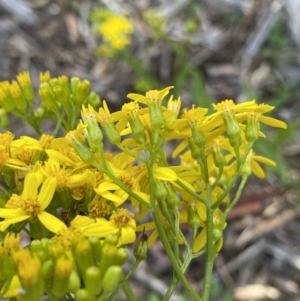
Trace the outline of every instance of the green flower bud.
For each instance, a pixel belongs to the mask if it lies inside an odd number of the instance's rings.
[[[28,103],[32,103],[32,102],[34,98],[34,92],[29,72],[22,72],[24,73],[20,73],[17,77],[17,79],[21,88],[23,96]]]
[[[90,236],[92,237],[88,237],[88,239],[90,243],[92,250],[93,258],[100,258],[102,250],[102,247],[101,242],[99,238],[95,236]]]
[[[1,127],[6,130],[8,129],[9,125],[9,119],[6,112],[3,108],[0,108],[0,127]],[[1,105],[1,101],[0,103]]]
[[[219,144],[217,141],[213,146],[212,148],[212,152],[215,165],[219,168],[223,168],[226,164],[226,161]]]
[[[78,104],[82,104],[85,101],[89,94],[91,85],[89,81],[85,80],[84,81],[80,81],[80,79],[76,77],[72,77],[71,80],[71,89],[76,101]]]
[[[144,144],[146,140],[145,129],[145,128],[138,114],[132,114],[128,120],[130,124],[132,131],[133,137],[136,142],[140,144]]]
[[[36,254],[38,258],[39,258],[41,263],[45,262],[48,258],[48,253],[44,248],[40,240],[33,240],[30,244],[30,250],[31,254]]]
[[[76,271],[74,270],[73,269],[69,277],[68,282],[68,286],[67,284],[68,289],[71,293],[75,293],[76,291],[80,289],[81,284],[81,280]]]
[[[199,215],[196,208],[189,206],[188,209],[188,224],[190,228],[194,231],[195,231],[199,228],[201,223]]]
[[[20,87],[16,81],[13,81],[10,87],[11,97],[12,95],[15,105],[20,111],[25,112],[27,105],[27,103],[23,96],[22,92]]]
[[[128,251],[124,248],[118,248],[115,258],[114,263],[116,265],[122,266],[127,260],[129,256]]]
[[[202,132],[198,130],[196,126],[191,126],[192,134],[192,136],[194,144],[200,148],[204,148],[205,146],[206,140],[205,136]]]
[[[214,243],[219,242],[221,240],[222,236],[222,231],[219,231],[221,230],[215,228],[214,230],[213,228],[213,239]]]
[[[114,245],[110,244],[104,244],[102,247],[102,252],[100,260],[98,263],[98,265],[102,272],[105,272],[110,266],[115,264],[115,260],[118,248]]]
[[[256,141],[259,137],[259,123],[258,116],[254,114],[249,113],[248,116],[246,128],[245,133],[245,137],[248,142],[252,143]]]
[[[76,245],[75,254],[75,258],[78,268],[82,273],[89,267],[93,266],[95,263],[95,261],[92,255],[92,249],[90,243],[86,238],[85,240],[79,241],[81,242]]]
[[[45,108],[41,107],[40,107],[36,109],[34,113],[34,116],[38,119],[42,119],[45,113]]]
[[[120,145],[121,141],[121,137],[118,131],[113,123],[104,123],[103,122],[102,127],[104,130],[107,138],[111,144],[116,145]]]
[[[189,139],[188,141],[191,153],[192,158],[196,160],[201,160],[201,153],[200,148],[192,141],[194,140]]]
[[[90,293],[87,289],[80,289],[76,291],[75,296],[75,301],[94,301],[96,300],[95,296]]]
[[[99,108],[101,104],[101,102],[100,98],[96,93],[92,91],[89,95],[88,98],[88,104],[89,104],[95,108]]]
[[[44,82],[46,83],[40,83],[39,94],[39,95],[42,101],[46,108],[47,108],[54,111],[58,110],[58,107],[56,98],[49,83]]]
[[[223,115],[226,129],[229,139],[230,144],[232,147],[237,148],[239,147],[241,143],[241,139],[240,134],[241,130],[238,122],[235,116],[235,113],[233,112],[229,112]]]
[[[165,187],[167,191],[166,201],[167,205],[170,209],[173,209],[177,207],[180,201],[180,199],[176,192],[173,189],[168,183]]]
[[[118,243],[119,239],[119,235],[115,234],[110,234],[106,236],[104,242],[104,244],[115,245],[115,247]]]
[[[167,195],[167,190],[164,184],[159,180],[155,179],[155,185],[154,190],[155,188],[155,194],[156,200],[160,203],[165,202]]]
[[[161,128],[164,122],[164,119],[162,110],[161,103],[156,103],[156,102],[149,105],[149,111],[151,124],[153,127],[155,131],[159,131]]]
[[[69,277],[74,268],[74,264],[72,255],[68,255],[66,256],[61,256],[57,261],[55,266],[53,282],[52,293],[57,297],[62,297],[67,291],[68,293],[68,287]]]
[[[74,141],[73,141],[72,145],[81,159],[86,163],[93,164],[95,161],[94,153],[88,148],[86,144],[85,145],[82,141],[76,140]]]
[[[148,248],[148,235],[144,233],[143,233],[139,239],[136,243],[134,249],[134,255],[137,261],[141,261],[146,259],[147,258]]]
[[[49,280],[53,277],[54,273],[54,270],[55,266],[53,260],[48,260],[44,262],[42,266],[42,275],[44,279],[48,281]]]
[[[241,176],[245,176],[247,177],[252,173],[251,162],[251,153],[250,153],[247,158],[243,166],[242,167],[241,172]]]
[[[101,288],[101,273],[99,268],[94,266],[92,267],[90,267],[85,271],[83,279],[84,281],[85,288],[93,295],[94,295],[98,294]]]
[[[104,291],[108,293],[112,291],[117,287],[120,282],[123,275],[121,267],[117,266],[113,265],[115,266],[110,266],[105,273],[103,278],[102,283]]]

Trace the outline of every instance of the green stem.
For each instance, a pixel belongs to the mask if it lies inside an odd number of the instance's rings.
[[[242,168],[253,145],[253,143],[249,143],[246,148],[245,152],[240,161],[240,165],[238,170],[237,170],[235,174],[232,178],[228,185],[224,191],[218,198],[216,202],[212,205],[212,208],[215,209],[220,205],[224,198],[228,195],[232,188],[235,184],[240,174]]]
[[[193,196],[193,197],[207,206],[208,205],[207,200],[206,200],[201,197],[195,192],[188,187],[180,181],[180,180],[179,178],[176,182],[176,184],[177,184],[184,190]]]
[[[125,281],[123,282],[122,283],[122,287],[125,294],[127,298],[127,300],[133,301],[137,301],[137,300],[134,293],[133,292],[128,282],[129,281]]]
[[[202,299],[195,291],[186,278],[184,274],[179,265],[178,260],[175,256],[171,248],[163,226],[160,219],[158,212],[155,210],[153,210],[152,213],[153,218],[162,243],[169,259],[180,281],[181,281],[187,292],[191,297],[194,301],[202,301]]]
[[[209,203],[209,204],[206,208],[206,234],[207,238],[206,247],[205,273],[204,278],[203,292],[202,297],[203,297],[203,301],[209,301],[211,282],[215,253],[213,250],[213,214],[214,210],[211,205],[211,188],[208,182],[206,186],[207,190],[207,199]]]

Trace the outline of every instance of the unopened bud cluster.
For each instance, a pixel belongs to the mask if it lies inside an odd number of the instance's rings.
[[[121,267],[126,261],[128,257],[127,251],[123,248],[117,246],[118,240],[118,235],[109,235],[103,241],[96,237],[86,237],[79,233],[72,238],[69,248],[64,246],[54,238],[50,239],[44,238],[40,240],[33,240],[28,248],[20,247],[20,238],[19,234],[8,234],[4,237],[4,241],[0,243],[0,267],[1,297],[11,297],[17,295],[21,300],[30,301],[39,301],[44,294],[49,294],[50,299],[58,300],[69,294],[75,294],[76,300],[82,300],[93,301],[100,297],[104,297],[113,291],[118,285],[122,278],[122,271]]]

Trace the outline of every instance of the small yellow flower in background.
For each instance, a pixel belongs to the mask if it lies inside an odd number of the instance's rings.
[[[51,201],[55,191],[56,185],[56,179],[53,177],[48,178],[43,184],[38,195],[38,189],[40,185],[37,178],[33,173],[29,173],[25,178],[24,189],[21,196],[13,194],[6,204],[5,208],[0,208],[0,217],[4,218],[4,220],[0,222],[0,230],[5,231],[7,227],[16,223],[26,220],[31,220],[33,221],[37,219],[51,232],[56,233],[61,230],[65,226],[63,222],[49,213],[45,211]]]
[[[119,15],[114,15],[110,14],[105,20],[105,21],[100,24],[97,31],[103,37],[104,41],[107,41],[109,45],[112,49],[120,50],[124,49],[128,45],[129,45],[131,40],[130,37],[133,31],[133,25],[131,21],[125,16]]]

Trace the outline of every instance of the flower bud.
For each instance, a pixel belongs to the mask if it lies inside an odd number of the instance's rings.
[[[103,278],[102,283],[104,291],[108,293],[112,291],[117,287],[120,282],[123,275],[121,267],[117,266],[113,265],[115,266],[110,266],[105,273]]]
[[[91,86],[90,82],[86,80],[82,81],[80,81],[80,79],[76,77],[72,77],[71,80],[71,89],[77,103],[79,104],[83,104],[87,97],[90,92],[90,86]]]
[[[192,125],[191,128],[192,132],[192,136],[194,144],[200,148],[204,148],[205,146],[206,140],[205,136],[202,132],[197,129],[196,125]]]
[[[154,187],[155,191],[155,196],[156,200],[160,203],[165,202],[167,195],[167,190],[163,184],[160,180],[155,179],[155,183]]]
[[[68,286],[67,284],[68,289],[71,293],[75,293],[78,289],[80,289],[81,284],[81,280],[76,271],[74,270],[73,269],[69,277],[68,282]]]
[[[229,142],[230,144],[233,148],[237,148],[239,147],[241,143],[241,139],[240,134],[241,130],[238,122],[235,116],[235,113],[230,111],[223,115],[226,129],[229,138]]]
[[[53,260],[51,259],[46,261],[45,261],[42,266],[42,275],[45,280],[48,281],[52,278],[54,274],[54,270],[55,266]]]
[[[137,261],[141,261],[146,259],[147,258],[148,248],[148,235],[143,232],[141,236],[136,243],[134,249],[134,255]]]
[[[94,301],[96,300],[95,296],[90,293],[87,289],[80,289],[76,291],[75,296],[75,301]]]
[[[9,124],[9,119],[6,112],[3,108],[0,108],[0,127],[1,127],[6,130],[7,128],[8,130]],[[1,105],[1,101],[0,103]]]
[[[200,218],[198,212],[195,207],[189,206],[188,209],[188,224],[191,229],[195,232],[200,226],[201,223]]]
[[[252,143],[256,141],[259,137],[259,125],[258,116],[254,114],[249,113],[248,116],[247,123],[245,131],[245,137],[248,142]]]
[[[20,73],[17,77],[17,79],[21,88],[23,96],[28,103],[32,103],[32,102],[34,98],[34,92],[29,72],[22,72],[24,73]]]
[[[91,246],[93,257],[94,258],[100,258],[101,254],[102,248],[101,242],[99,238],[95,236],[90,236],[92,237],[88,237],[88,241],[89,241]]]
[[[54,111],[59,109],[58,108],[58,107],[55,95],[54,95],[50,85],[49,83],[41,83],[39,90],[39,95],[42,101],[46,108],[47,108]]]
[[[82,159],[82,161],[86,163],[93,164],[95,161],[94,153],[88,148],[86,144],[81,141],[77,140],[73,141],[72,145],[81,159]]]
[[[89,104],[94,108],[99,108],[100,104],[101,106],[101,101],[99,96],[94,92],[93,91],[89,94],[88,99],[88,104]]]
[[[101,269],[101,272],[105,272],[110,266],[115,264],[115,260],[117,252],[117,248],[115,245],[109,244],[104,244],[102,247],[102,252],[100,260],[98,263],[99,268]]]
[[[133,136],[134,140],[138,143],[140,144],[144,144],[146,140],[145,129],[145,128],[137,112],[136,114],[132,114],[128,120],[129,121]]]
[[[16,81],[13,81],[10,87],[11,97],[12,95],[15,105],[20,111],[25,112],[27,105],[26,101],[23,96],[21,89]]]
[[[91,266],[93,267],[90,267],[85,271],[83,279],[84,281],[85,288],[93,295],[94,295],[98,294],[101,288],[101,273],[99,268],[95,266]]]
[[[155,131],[159,131],[161,128],[164,122],[164,119],[162,111],[161,103],[154,102],[149,105],[149,110],[151,125],[153,126],[154,130]]]
[[[105,132],[107,138],[111,144],[116,145],[120,145],[121,139],[121,137],[118,131],[113,123],[104,123],[101,125]]]
[[[76,245],[75,254],[76,263],[77,265],[79,270],[83,273],[88,267],[93,266],[95,262],[94,263],[95,260],[92,255],[92,249],[90,243],[87,239],[85,239],[81,241]]]
[[[128,251],[124,248],[118,248],[115,258],[114,263],[116,265],[122,266],[127,260],[129,256]]]
[[[218,141],[216,141],[213,146],[212,148],[212,152],[215,165],[219,168],[223,168],[226,164],[226,161],[221,149]]]
[[[170,209],[173,209],[178,206],[178,205],[180,201],[179,196],[177,194],[169,184],[166,184],[165,187],[167,191],[166,201],[167,205]]]
[[[74,267],[74,263],[73,258],[71,254],[67,255],[64,255],[59,258],[56,263],[54,273],[52,292],[56,297],[62,297],[68,290],[68,285],[69,277]]]

